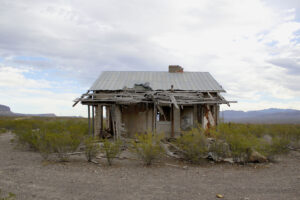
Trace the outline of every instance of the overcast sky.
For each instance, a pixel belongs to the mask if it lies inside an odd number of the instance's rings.
[[[109,70],[156,71],[167,71],[168,64],[178,64],[184,67],[184,71],[209,71],[227,92],[224,96],[229,100],[238,100],[229,108],[223,105],[221,109],[249,110],[275,107],[300,109],[300,0],[215,0],[186,0],[182,1],[166,0],[87,0],[83,1],[75,0],[53,0],[49,1],[33,0],[0,0],[0,103],[11,107],[14,112],[25,113],[54,113],[58,115],[86,115],[86,108],[79,105],[72,109],[72,100],[87,90],[102,71]]]

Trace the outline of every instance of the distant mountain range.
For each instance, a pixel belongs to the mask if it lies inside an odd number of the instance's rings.
[[[221,111],[220,114],[220,118],[224,120],[224,122],[247,123],[272,123],[287,124],[285,123],[292,124],[300,124],[300,110],[288,109],[283,109],[272,108],[268,109],[252,111],[246,111],[248,112],[231,110]],[[40,114],[27,114],[15,113],[11,111],[10,107],[3,105],[0,104],[0,116],[28,116],[51,117],[56,117],[56,115],[52,113]]]
[[[0,104],[0,116],[32,116],[47,117],[56,117],[56,115],[52,113],[40,114],[27,114],[15,113],[11,111],[10,107],[3,105]]]
[[[287,123],[291,124],[300,124],[300,110],[288,109],[284,109],[270,108],[270,109],[251,111],[246,112],[242,111],[228,110],[220,112],[220,117],[224,119],[225,122],[248,123],[276,123],[283,124]]]

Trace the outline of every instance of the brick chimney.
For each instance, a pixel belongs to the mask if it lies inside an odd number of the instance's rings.
[[[169,73],[183,73],[183,68],[181,66],[177,65],[169,65]]]

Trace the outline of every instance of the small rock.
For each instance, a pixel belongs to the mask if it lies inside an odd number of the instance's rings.
[[[267,162],[267,158],[256,151],[253,150],[250,154],[248,161],[251,162],[257,162],[262,163]]]
[[[216,197],[219,198],[223,198],[225,197],[221,194],[217,194]]]
[[[233,164],[234,162],[233,158],[226,158],[222,161],[226,162],[230,162],[229,163]]]
[[[187,166],[183,166],[183,169],[187,169],[188,167]]]

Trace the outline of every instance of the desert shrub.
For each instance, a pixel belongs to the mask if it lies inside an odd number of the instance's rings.
[[[214,134],[217,140],[221,140],[226,141],[230,148],[231,154],[234,159],[235,160],[241,162],[246,162],[249,154],[252,149],[261,149],[261,147],[262,143],[256,135],[252,134],[250,128],[245,125],[234,124],[228,123],[230,124],[221,124],[219,125],[217,130]]]
[[[0,134],[5,133],[8,131],[4,128],[0,128]]]
[[[164,151],[160,144],[161,139],[162,141],[163,135],[161,134],[153,134],[152,132],[148,132],[145,134],[136,134],[136,140],[132,141],[132,146],[131,151],[137,155],[146,165],[151,165],[153,161],[154,160],[158,158],[162,155]]]
[[[208,150],[208,146],[206,138],[202,129],[198,128],[194,128],[188,132],[184,132],[181,137],[178,138],[175,143],[179,147],[183,154],[185,160],[186,160],[192,163],[199,163],[203,158],[203,157],[207,156]]]
[[[17,139],[19,143],[23,145],[27,145],[31,148],[38,151],[44,159],[48,158],[49,154],[54,153],[58,156],[60,160],[64,161],[68,160],[69,153],[73,152],[77,149],[81,142],[84,136],[88,135],[88,128],[86,119],[54,118],[40,118],[36,117],[34,118],[0,118],[0,128],[4,128],[11,131],[15,134]]]
[[[86,135],[88,131],[87,120],[83,118],[62,118],[54,117],[56,118],[38,117],[0,117],[0,129],[4,129],[15,133],[20,133],[32,130],[46,129],[53,132],[61,132],[66,131],[74,133],[74,134],[79,133]]]
[[[208,150],[212,155],[210,156],[213,156],[214,160],[219,160],[223,158],[231,157],[231,153],[229,145],[223,140],[213,140],[209,145]]]
[[[40,133],[37,138],[37,142],[36,147],[38,151],[44,160],[48,160],[49,155],[53,152],[53,149],[52,144],[50,139],[51,139],[48,134],[42,134]]]
[[[50,143],[54,153],[56,153],[56,154],[60,161],[68,161],[69,157],[70,157],[70,153],[76,151],[81,142],[82,138],[80,135],[74,135],[67,132],[62,132],[60,133],[56,133],[50,134],[48,135]]]
[[[0,188],[0,200],[15,200],[16,199],[16,195],[13,193],[9,192],[8,195],[9,196],[3,196],[2,191]]]
[[[288,138],[280,137],[273,137],[272,140],[272,144],[270,145],[271,147],[271,153],[276,154],[286,153],[288,150],[288,146],[290,142]]]
[[[120,140],[112,141],[107,140],[109,139],[104,139],[103,141],[103,145],[101,149],[101,151],[106,155],[104,156],[108,159],[107,160],[108,163],[111,167],[113,159],[118,155],[120,154],[121,150],[122,142]]]
[[[282,154],[288,152],[288,146],[290,142],[289,139],[283,137],[275,136],[272,139],[272,140],[271,144],[267,143],[265,143],[257,150],[260,152],[264,155],[268,157],[271,160],[273,160],[275,155]]]
[[[31,149],[36,150],[38,150],[38,144],[39,132],[35,130],[25,129],[23,130],[18,131],[14,134],[16,134],[17,138],[19,144],[24,145],[28,145]]]
[[[213,134],[217,140],[222,140],[229,144],[232,155],[236,160],[242,161],[246,161],[249,154],[254,150],[260,153],[265,156],[270,157],[274,156],[274,155],[287,152],[288,148],[287,147],[292,144],[297,144],[300,139],[300,125],[274,124],[242,124],[228,123],[224,123],[218,125],[217,129],[213,131]],[[272,139],[271,143],[263,139],[263,135],[269,135]]]
[[[258,146],[256,138],[250,135],[246,136],[241,134],[237,133],[233,133],[229,135],[226,136],[226,141],[229,145],[230,146],[231,154],[235,160],[246,161],[250,150],[254,148],[254,149]]]
[[[84,140],[85,148],[85,155],[88,161],[89,162],[90,162],[96,157],[100,150],[100,146],[96,143],[98,141],[93,137],[88,137]]]

